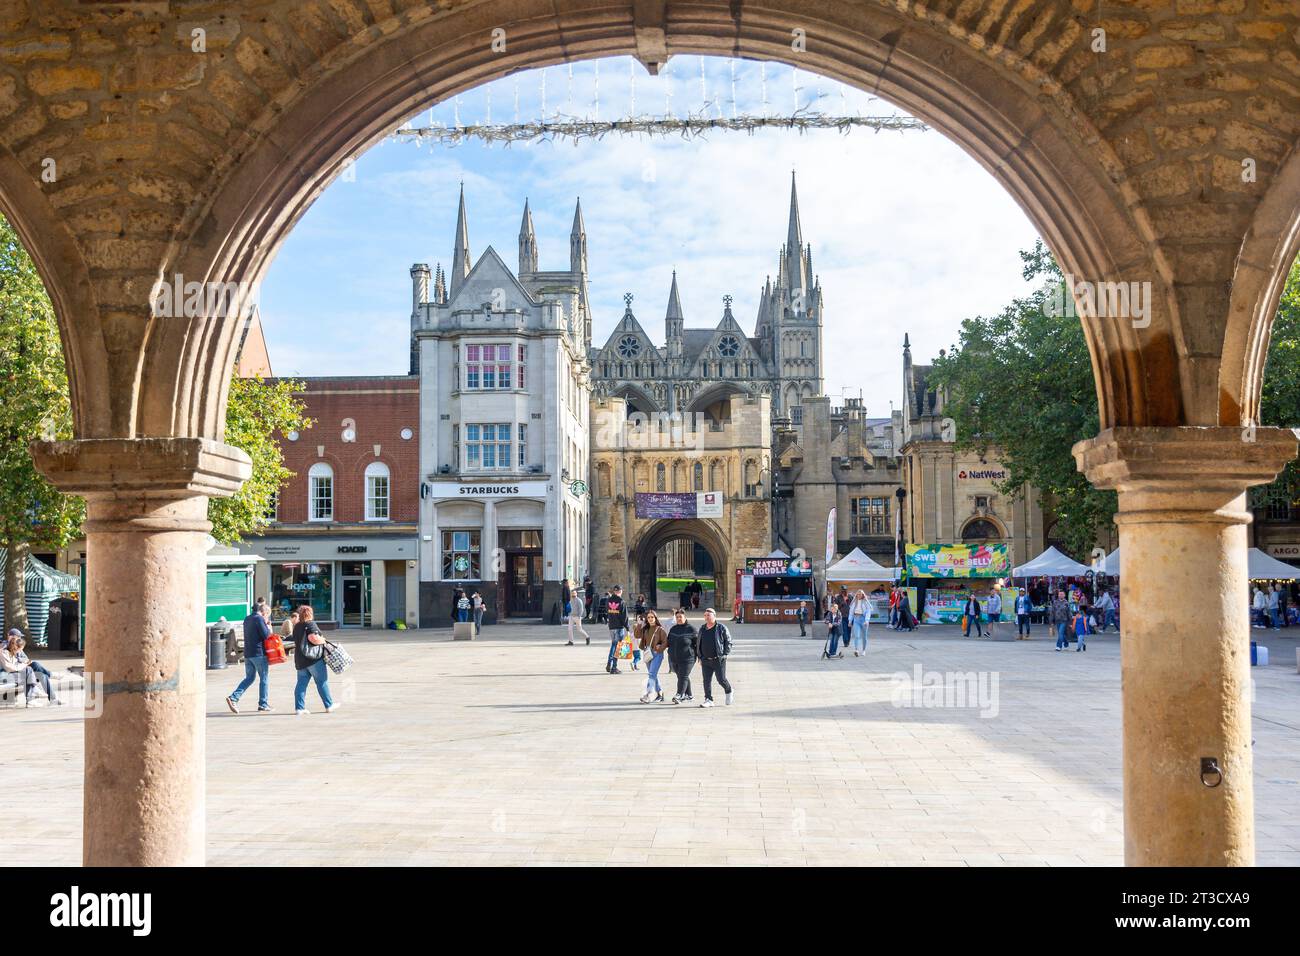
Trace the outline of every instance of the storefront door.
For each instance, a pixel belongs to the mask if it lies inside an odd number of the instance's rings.
[[[342,601],[341,624],[345,627],[365,627],[370,625],[370,576],[366,573],[369,569],[368,563],[348,562],[343,565],[343,574],[341,579],[342,593]]]
[[[508,616],[529,617],[539,617],[542,613],[542,555],[538,553],[507,553],[506,596],[506,612]]]

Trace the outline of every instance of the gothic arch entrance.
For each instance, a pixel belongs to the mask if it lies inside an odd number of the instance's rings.
[[[676,606],[677,594],[657,594],[656,578],[658,571],[656,559],[664,546],[678,540],[685,540],[704,548],[712,562],[714,573],[713,580],[700,580],[706,590],[713,588],[716,593],[714,601],[719,610],[730,607],[733,587],[726,579],[728,569],[733,567],[733,559],[726,538],[713,522],[707,519],[664,519],[648,525],[641,531],[630,550],[630,570],[637,583],[636,592],[646,594],[651,606],[666,612]]]
[[[1249,136],[1261,155],[1256,181],[1240,180],[1240,156],[1210,146],[1212,183],[1179,150],[1144,135],[1161,104],[1190,96],[1182,70],[1115,71],[1100,93],[1089,37],[1068,0],[1047,0],[989,14],[982,4],[767,1],[765,7],[715,0],[666,5],[630,0],[470,0],[449,10],[427,5],[294,17],[294,3],[231,0],[224,18],[240,32],[238,51],[206,61],[202,80],[168,90],[166,140],[89,135],[99,111],[50,110],[45,93],[5,65],[0,74],[0,210],[14,221],[50,290],[64,338],[78,441],[40,445],[37,463],[61,488],[87,496],[89,561],[105,571],[87,597],[104,639],[92,649],[86,665],[121,690],[87,726],[85,861],[99,866],[203,862],[203,701],[191,674],[201,640],[199,592],[207,495],[231,494],[248,474],[248,459],[221,443],[237,321],[214,316],[160,320],[150,314],[147,292],[160,275],[212,283],[257,283],[295,222],[353,156],[431,101],[524,68],[626,53],[655,64],[672,54],[711,54],[783,61],[874,92],[945,132],[1014,196],[1068,273],[1091,282],[1147,282],[1150,294],[1145,322],[1084,322],[1099,400],[1102,435],[1075,448],[1080,466],[1096,484],[1119,489],[1124,598],[1152,609],[1128,625],[1125,656],[1126,852],[1130,863],[1201,865],[1254,859],[1245,605],[1245,487],[1270,480],[1296,450],[1293,436],[1254,428],[1264,351],[1286,268],[1300,247],[1300,171],[1290,130],[1247,108],[1248,91],[1216,90],[1225,114],[1255,117]],[[117,96],[122,109],[159,108],[145,66],[172,62],[186,11],[159,11],[153,39],[133,34],[129,15],[98,25],[103,43],[80,64],[99,83],[123,69],[137,79]],[[1240,71],[1265,76],[1282,67],[1270,43],[1226,28],[1220,53],[1242,52]],[[1114,36],[1111,62],[1198,50]],[[47,189],[39,165],[70,142],[78,161]],[[1207,789],[1196,775],[1196,760],[1211,751],[1222,760],[1223,785]],[[42,43],[41,21],[20,18],[7,40]],[[1278,13],[1289,37],[1300,17]],[[1159,589],[1174,598],[1158,604],[1142,599]]]

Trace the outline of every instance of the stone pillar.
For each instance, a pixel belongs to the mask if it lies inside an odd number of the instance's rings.
[[[101,439],[33,444],[36,465],[60,490],[81,495],[87,500],[87,607],[86,676],[102,678],[102,714],[85,719],[84,827],[83,862],[88,866],[202,865],[204,861],[205,574],[204,566],[207,497],[232,495],[252,469],[244,452],[206,439],[149,438],[132,440]]]
[[[1120,558],[1125,857],[1127,865],[1154,866],[1253,865],[1254,837],[1250,708],[1249,629],[1245,488],[1271,480],[1296,453],[1296,438],[1289,430],[1269,428],[1173,427],[1165,428],[1112,428],[1072,449],[1080,468],[1097,487],[1119,490]],[[1220,773],[1203,773],[1202,760],[1214,759]]]

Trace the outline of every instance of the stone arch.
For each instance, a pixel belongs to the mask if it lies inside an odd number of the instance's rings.
[[[713,519],[662,519],[646,524],[639,532],[629,548],[630,565],[640,577],[635,591],[651,595],[656,592],[653,570],[655,557],[662,546],[672,541],[685,538],[700,544],[707,550],[713,562],[719,607],[730,606],[730,590],[727,570],[733,566],[726,536]]]
[[[1208,423],[1202,395],[1195,403],[1174,343],[1179,333],[1167,266],[1147,214],[1117,157],[1063,86],[1018,51],[988,41],[976,27],[921,8],[909,14],[839,0],[819,8],[815,17],[799,6],[796,18],[806,29],[807,49],[797,66],[870,90],[919,116],[957,142],[1009,190],[1071,274],[1115,280],[1137,272],[1159,278],[1151,326],[1140,333],[1123,322],[1085,324],[1100,398],[1102,425]],[[214,281],[258,280],[293,225],[351,157],[428,103],[517,70],[573,60],[638,52],[631,14],[584,0],[559,17],[545,0],[492,0],[404,24],[330,71],[325,69],[296,95],[259,115],[198,191],[160,268]],[[147,433],[219,436],[235,322],[160,325],[144,352],[138,419]],[[709,53],[772,60],[789,60],[789,9],[740,9],[719,0],[709,0],[682,10],[668,9],[664,23],[668,53]],[[492,52],[482,24],[515,23],[507,52]]]

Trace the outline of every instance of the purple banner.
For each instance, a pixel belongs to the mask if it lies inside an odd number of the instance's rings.
[[[697,517],[697,497],[695,493],[635,493],[635,514],[638,519],[688,519]]]

